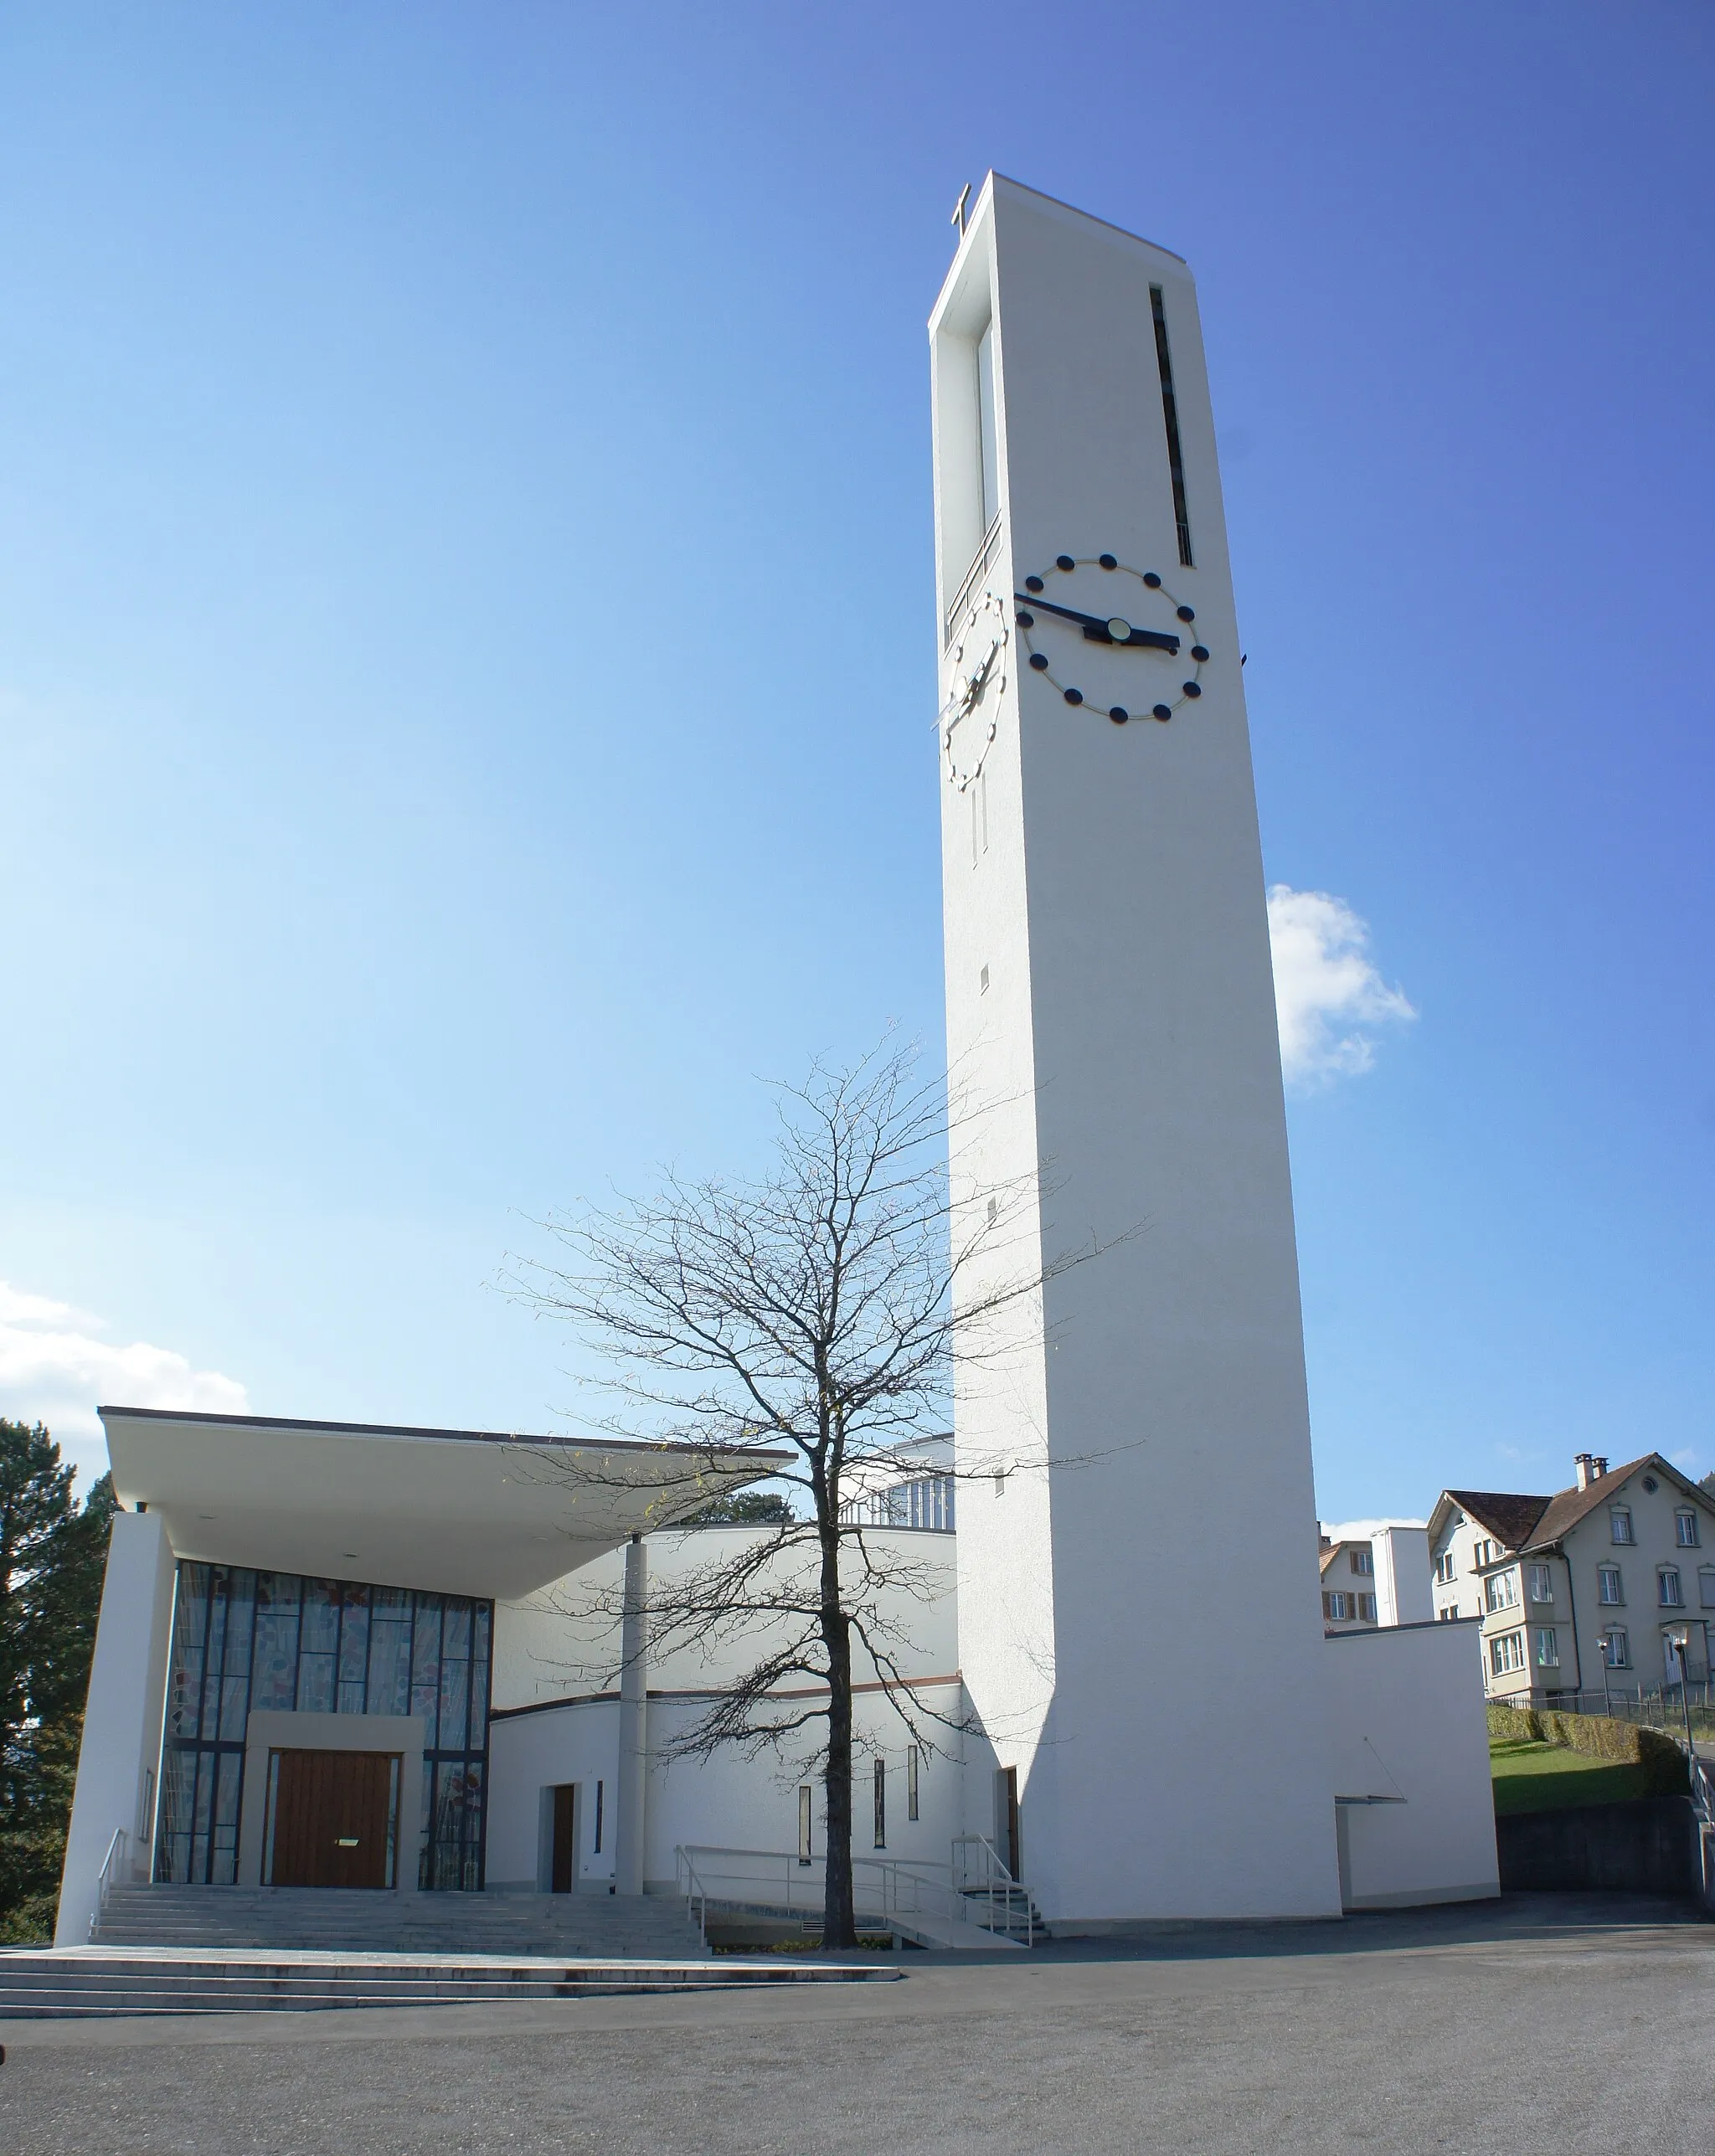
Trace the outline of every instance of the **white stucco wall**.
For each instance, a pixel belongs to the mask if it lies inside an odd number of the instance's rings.
[[[577,1878],[580,1891],[605,1891],[612,1880],[618,1735],[616,1702],[602,1700],[502,1716],[492,1724],[487,1877],[491,1887],[546,1887],[548,1819],[542,1793],[557,1784],[579,1784]],[[696,1845],[791,1853],[797,1849],[798,1788],[806,1782],[815,1787],[813,1851],[823,1850],[822,1797],[818,1774],[791,1752],[747,1759],[731,1748],[708,1760],[665,1760],[661,1754],[696,1719],[701,1702],[667,1695],[649,1701],[651,1768],[646,1809],[644,1879],[651,1891],[673,1881],[676,1847]],[[920,1750],[918,1778],[919,1818],[909,1820],[907,1799],[909,1732],[884,1696],[860,1693],[853,1706],[858,1760],[853,1782],[854,1855],[920,1858],[945,1865],[965,1813],[959,1737],[942,1731],[942,1754]],[[950,1683],[924,1689],[924,1708],[951,1722],[958,1720],[961,1687]],[[879,1755],[886,1773],[885,1846],[873,1846],[873,1760]],[[593,1848],[596,1783],[604,1783],[604,1847]]]
[[[1323,1649],[1327,1690],[1330,1764],[1340,1824],[1342,1902],[1350,1910],[1491,1897],[1499,1892],[1488,1740],[1480,1670],[1478,1627],[1473,1623],[1433,1623],[1332,1634]]]
[[[623,1572],[623,1552],[615,1551],[530,1598],[496,1606],[492,1704],[497,1708],[517,1707],[605,1690],[616,1684],[621,1654],[615,1609]],[[952,1675],[959,1668],[954,1536],[908,1529],[874,1528],[865,1534],[888,1579],[877,1593],[877,1610],[894,1636],[904,1675]],[[649,1686],[653,1690],[719,1687],[750,1666],[780,1634],[778,1627],[758,1621],[737,1632],[709,1629],[695,1639],[651,1645]],[[670,1605],[674,1582],[698,1569],[724,1565],[746,1548],[767,1541],[770,1531],[751,1526],[720,1526],[653,1534],[646,1539],[650,1577]],[[784,1555],[770,1571],[778,1583],[790,1569],[802,1576],[808,1593],[817,1565],[814,1550],[802,1546]],[[853,1667],[859,1683],[875,1675],[860,1652]]]
[[[583,1891],[605,1891],[613,1877],[618,1752],[618,1628],[609,1613],[620,1584],[624,1559],[616,1552],[525,1601],[497,1607],[487,1876],[491,1886],[546,1886],[543,1791],[563,1783],[579,1785],[578,1881]],[[684,1842],[790,1851],[796,1847],[798,1784],[814,1777],[767,1756],[751,1762],[730,1750],[706,1762],[663,1762],[662,1752],[718,1691],[765,1653],[777,1628],[762,1621],[650,1654],[647,1742],[651,1753],[645,1843],[645,1881],[655,1886],[674,1876],[673,1848]],[[881,1527],[867,1531],[866,1540],[895,1582],[878,1597],[902,1674],[909,1679],[955,1680],[959,1665],[953,1536]],[[859,1853],[868,1849],[873,1808],[872,1762],[878,1751],[888,1764],[888,1839],[909,1834],[911,1855],[933,1843],[936,1861],[946,1862],[961,1803],[953,1763],[924,1755],[919,1764],[919,1804],[926,1808],[934,1783],[934,1825],[907,1822],[904,1775],[909,1734],[880,1693],[860,1690],[854,1712],[862,1757],[856,1796]],[[768,1537],[769,1530],[734,1526],[656,1534],[646,1540],[650,1576],[657,1593],[669,1597],[687,1572],[723,1562]],[[961,1690],[946,1680],[924,1694],[943,1716],[956,1720]],[[801,1549],[784,1555],[775,1573],[814,1566],[813,1552]],[[853,1666],[859,1687],[875,1685],[874,1665],[859,1653]],[[594,1848],[596,1783],[603,1783],[603,1847]],[[945,1731],[935,1741],[950,1748],[959,1741]]]
[[[164,1711],[174,1582],[174,1557],[162,1523],[156,1515],[120,1512],[113,1518],[63,1874],[55,1938],[57,1945],[85,1945],[98,1903],[98,1880],[116,1829],[129,1836],[126,1879],[147,1876]]]

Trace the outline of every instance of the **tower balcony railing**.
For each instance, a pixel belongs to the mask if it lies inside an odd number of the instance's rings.
[[[841,1508],[842,1521],[849,1525],[897,1527],[950,1534],[956,1531],[955,1478],[951,1475],[935,1475],[897,1484],[883,1490],[866,1492],[847,1501]]]

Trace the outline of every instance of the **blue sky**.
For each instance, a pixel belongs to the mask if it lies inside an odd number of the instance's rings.
[[[377,1420],[550,1428],[570,1405],[569,1347],[490,1284],[551,1207],[645,1181],[657,1160],[742,1170],[757,1160],[767,1111],[754,1078],[868,1043],[889,1021],[936,1042],[940,1007],[925,317],[950,253],[953,198],[991,165],[1179,250],[1197,271],[1219,424],[1270,879],[1338,898],[1368,926],[1370,960],[1419,1015],[1358,1027],[1370,1066],[1299,1087],[1290,1106],[1321,1504],[1326,1515],[1425,1511],[1444,1483],[1555,1489],[1579,1448],[1712,1464],[1708,690],[1712,18],[1702,5],[901,7],[77,6],[0,17],[0,785],[8,850],[0,937],[8,1051],[0,1061],[0,1406],[79,1436],[97,1392]]]

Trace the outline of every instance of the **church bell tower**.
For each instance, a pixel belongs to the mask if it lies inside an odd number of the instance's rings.
[[[972,1114],[953,1118],[955,1201],[994,1224],[964,1304],[1012,1275],[1043,1274],[1043,1286],[960,1363],[956,1403],[961,1659],[981,1734],[967,1743],[967,1824],[988,1832],[986,1777],[1043,1917],[1064,1930],[1146,1919],[1336,1916],[1341,1906],[1325,1714],[1308,1412],[1287,1142],[1254,783],[1216,450],[1192,276],[1176,255],[994,174],[978,196],[931,320],[941,710],[938,723],[949,1061]]]

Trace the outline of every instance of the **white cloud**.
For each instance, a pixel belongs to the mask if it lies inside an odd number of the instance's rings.
[[[1370,956],[1368,926],[1344,901],[1323,892],[1298,891],[1280,883],[1269,889],[1268,908],[1283,1070],[1287,1083],[1304,1089],[1368,1070],[1373,1063],[1376,1029],[1410,1021],[1418,1015],[1403,991],[1385,983]]]
[[[249,1408],[245,1386],[218,1371],[196,1370],[184,1356],[142,1341],[120,1346],[95,1336],[106,1329],[103,1320],[72,1306],[0,1283],[0,1413],[13,1420],[44,1423],[84,1474],[99,1474],[105,1467],[105,1449],[95,1407],[102,1403],[241,1413]]]

